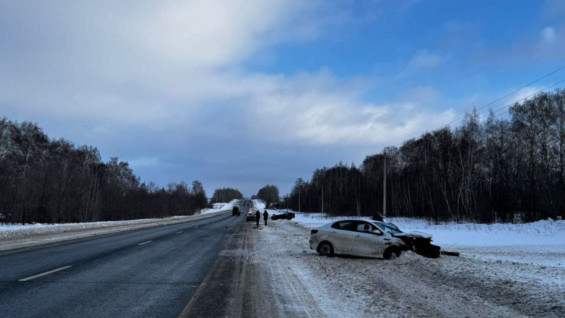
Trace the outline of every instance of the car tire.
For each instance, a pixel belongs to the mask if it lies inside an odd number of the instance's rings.
[[[383,258],[387,260],[394,259],[400,256],[401,252],[401,250],[395,247],[390,247],[386,249],[383,254]]]
[[[328,242],[323,242],[318,246],[317,250],[320,255],[330,257],[334,255],[334,250],[332,244]]]

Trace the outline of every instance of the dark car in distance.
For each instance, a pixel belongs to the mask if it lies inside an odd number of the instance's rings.
[[[284,219],[289,220],[293,219],[295,216],[295,214],[291,212],[284,212],[286,213],[277,214],[273,214],[271,217],[272,220]]]

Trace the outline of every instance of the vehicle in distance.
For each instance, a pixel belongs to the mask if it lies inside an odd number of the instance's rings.
[[[309,242],[310,248],[316,250],[319,254],[329,256],[336,254],[348,255],[389,259],[400,256],[401,252],[407,250],[412,249],[411,240],[425,237],[421,234],[417,233],[402,233],[393,223],[390,227],[384,222],[351,219],[333,222],[311,230],[311,234]],[[428,237],[431,242],[431,236],[425,236]]]
[[[256,221],[256,215],[257,209],[253,208],[249,208],[249,209],[246,215],[246,221]]]
[[[289,220],[293,219],[295,216],[295,214],[291,212],[284,212],[286,213],[277,214],[273,214],[271,217],[272,220],[284,219]]]
[[[235,216],[239,216],[240,214],[240,210],[239,206],[235,205],[234,205],[232,209],[232,215]]]

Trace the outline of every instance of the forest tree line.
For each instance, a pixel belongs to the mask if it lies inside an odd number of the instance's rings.
[[[549,217],[563,216],[565,212],[565,88],[551,93],[541,93],[530,99],[510,106],[508,119],[497,118],[492,110],[486,120],[481,120],[477,111],[467,115],[461,126],[451,129],[447,127],[427,133],[418,138],[406,141],[399,147],[388,147],[378,154],[367,156],[360,167],[339,164],[330,168],[319,169],[314,172],[310,181],[297,180],[290,194],[284,198],[286,205],[295,210],[318,212],[322,211],[334,215],[370,215],[382,213],[384,166],[386,160],[387,197],[387,216],[423,217],[438,220],[469,220],[482,222],[511,221],[516,213],[520,214],[526,222]]]
[[[226,203],[231,201],[235,199],[242,199],[243,197],[242,193],[237,189],[233,188],[220,188],[215,190],[212,197],[210,201],[210,204],[221,202],[222,203]]]
[[[274,204],[279,203],[280,199],[279,192],[279,188],[274,185],[266,185],[259,190],[256,196],[259,199],[263,200],[265,203],[268,208],[271,204]]]
[[[207,198],[202,184],[195,180],[190,187],[183,182],[170,184],[165,188],[143,183],[134,174],[128,163],[112,158],[107,162],[102,162],[99,152],[96,148],[87,146],[77,146],[66,140],[52,140],[35,124],[27,122],[18,123],[2,118],[0,122],[0,223],[31,223],[35,222],[48,223],[83,222],[163,217],[175,215],[190,215],[207,205]]]

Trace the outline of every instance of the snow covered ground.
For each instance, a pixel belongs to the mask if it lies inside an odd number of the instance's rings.
[[[325,317],[565,317],[565,269],[564,265],[565,253],[558,248],[565,244],[565,240],[557,241],[563,236],[563,223],[548,221],[519,225],[499,224],[495,225],[451,224],[433,225],[421,220],[389,219],[405,230],[417,230],[436,235],[440,245],[462,253],[461,257],[443,256],[437,259],[427,259],[409,251],[394,260],[372,259],[345,257],[322,257],[308,247],[309,228],[326,223],[331,220],[319,215],[298,214],[293,221],[271,221],[267,227],[262,226],[253,238],[254,252],[250,255],[253,265],[266,267],[276,279],[272,278],[282,303],[305,307],[307,312],[317,313],[321,311]],[[551,266],[541,264],[542,259],[551,259]],[[284,288],[289,282],[294,286],[290,291]],[[279,287],[277,283],[283,278],[288,280]],[[515,242],[506,236],[514,237]],[[270,214],[281,212],[274,210]]]
[[[256,199],[252,200],[254,205],[257,209],[261,210],[265,209],[266,205],[267,204],[263,201],[259,199]]]
[[[465,223],[459,224],[453,223],[433,224],[425,220],[404,218],[387,218],[386,220],[395,224],[403,231],[418,231],[432,234],[434,244],[440,245],[442,249],[462,252],[464,257],[470,257],[493,261],[507,261],[523,263],[534,263],[540,265],[565,267],[565,221],[544,220],[531,223],[517,224],[487,224]],[[293,221],[308,228],[314,228],[330,222],[350,217],[330,217],[322,213],[297,213]],[[524,257],[527,253],[528,257]]]
[[[233,206],[238,204],[240,200],[233,200],[228,203],[215,203],[214,206],[216,207],[201,210],[200,213],[201,215],[205,214],[216,213],[224,211],[231,211],[233,208]]]

